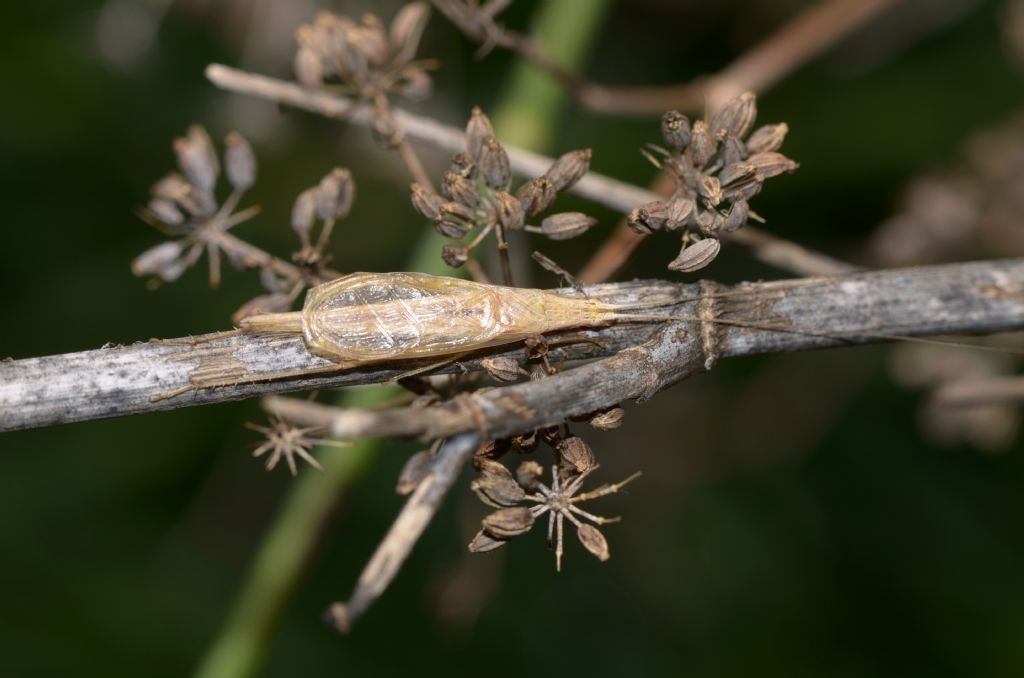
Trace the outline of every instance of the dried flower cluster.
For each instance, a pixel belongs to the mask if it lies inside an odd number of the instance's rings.
[[[386,29],[378,17],[368,13],[358,22],[348,17],[325,12],[318,14],[313,23],[301,26],[295,34],[299,45],[294,64],[297,79],[304,84],[319,87],[330,81],[338,81],[342,92],[355,98],[357,104],[371,102],[375,109],[374,130],[378,137],[393,146],[402,138],[390,115],[386,95],[393,92],[417,101],[428,98],[433,84],[427,70],[428,62],[413,61],[429,14],[427,3],[415,2],[403,6]]]
[[[719,235],[737,230],[757,215],[750,211],[749,200],[759,193],[766,179],[796,170],[798,164],[778,152],[789,128],[783,123],[762,126],[749,135],[756,117],[756,96],[748,91],[728,103],[708,122],[699,119],[691,125],[689,118],[678,111],[669,111],[662,116],[661,133],[667,148],[651,145],[646,157],[675,180],[677,190],[667,200],[648,203],[633,210],[627,221],[632,229],[643,235],[659,230],[682,231],[682,247],[678,256],[668,265],[669,269],[682,272],[695,271],[709,264],[720,251]]]
[[[411,187],[413,205],[420,214],[431,220],[439,233],[460,243],[444,247],[442,256],[447,264],[457,268],[466,263],[474,249],[493,231],[502,252],[507,248],[506,232],[523,230],[541,234],[553,240],[563,240],[579,236],[596,224],[596,220],[580,212],[557,213],[543,218],[538,226],[527,223],[550,207],[560,191],[567,190],[588,171],[591,154],[589,149],[569,152],[557,159],[544,175],[525,182],[512,194],[511,187],[512,177],[507,152],[496,139],[489,118],[475,107],[467,126],[467,151],[455,156],[441,183],[442,196],[415,182]]]
[[[224,173],[233,191],[219,206],[215,193],[222,166],[207,131],[201,125],[191,125],[185,137],[176,139],[173,146],[180,172],[172,172],[153,185],[149,203],[139,211],[142,218],[175,239],[164,242],[142,253],[132,262],[132,271],[139,276],[152,276],[164,282],[173,282],[198,261],[204,251],[208,253],[210,284],[218,287],[221,276],[220,266],[222,252],[236,266],[245,266],[243,258],[226,237],[228,229],[256,215],[258,208],[251,208],[238,212],[234,211],[245,192],[255,183],[257,168],[255,156],[249,144],[240,134],[233,132],[227,136],[224,157]]]
[[[301,458],[318,470],[322,470],[321,466],[309,451],[315,446],[347,447],[351,444],[330,439],[311,437],[311,434],[318,432],[319,428],[301,428],[286,422],[276,417],[271,417],[269,426],[263,426],[250,423],[245,424],[246,428],[260,433],[267,439],[253,451],[253,457],[259,457],[270,452],[265,465],[269,472],[284,458],[292,475],[297,475],[296,457]]]
[[[590,553],[604,562],[610,557],[608,542],[595,526],[617,521],[590,513],[578,505],[584,502],[618,492],[624,485],[636,478],[639,473],[619,483],[602,486],[589,492],[579,493],[585,481],[599,466],[590,447],[578,436],[570,436],[550,441],[551,430],[543,434],[554,447],[558,463],[551,468],[551,485],[542,482],[543,468],[537,461],[527,460],[519,465],[514,476],[504,465],[489,456],[494,450],[493,446],[478,454],[474,462],[482,475],[471,483],[471,488],[484,503],[497,509],[483,519],[481,529],[469,545],[469,550],[478,554],[499,548],[515,537],[530,531],[538,518],[548,514],[547,538],[549,546],[555,546],[556,569],[560,571],[564,545],[563,541],[564,523],[567,519],[576,527],[579,540]]]
[[[271,260],[260,268],[260,280],[268,293],[254,298],[241,307],[233,316],[235,322],[255,313],[286,312],[306,288],[318,285],[340,275],[327,267],[333,257],[326,251],[336,222],[348,215],[354,202],[356,189],[351,172],[344,168],[334,168],[317,184],[300,193],[293,206],[290,225],[299,239],[300,247],[292,256],[294,267],[283,270]],[[317,222],[320,222],[319,233],[313,237]]]

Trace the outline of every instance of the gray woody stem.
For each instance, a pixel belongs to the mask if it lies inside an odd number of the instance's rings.
[[[644,313],[702,317],[719,323],[705,322],[699,330],[690,322],[678,327],[688,332],[685,341],[673,330],[660,335],[666,352],[652,352],[644,388],[624,395],[616,389],[612,375],[591,375],[605,390],[561,392],[561,401],[577,401],[580,414],[635,395],[646,395],[697,367],[704,349],[694,343],[698,337],[718,341],[711,353],[726,357],[873,342],[896,336],[997,332],[1024,328],[1024,258],[852,274],[848,276],[714,287],[719,298],[681,303]],[[147,342],[90,351],[0,363],[0,430],[14,430],[248,398],[270,393],[385,382],[425,363],[404,363],[336,371],[334,363],[309,355],[300,337],[287,335],[243,334],[193,345],[186,340]],[[645,343],[660,329],[649,324],[622,324],[577,333],[600,343],[571,343],[552,350],[553,362],[606,356]],[[589,296],[625,304],[656,299],[689,299],[699,297],[710,285],[635,281],[586,287]],[[479,360],[475,357],[440,367],[439,373],[478,369]],[[522,360],[524,352],[516,346],[501,353]],[[531,387],[543,390],[548,379],[537,382]],[[227,382],[234,385],[204,387]]]
[[[351,99],[299,84],[250,73],[218,64],[210,64],[206,70],[206,77],[217,86],[227,90],[260,97],[334,118],[342,118],[357,124],[370,125],[374,114],[369,106],[354,107]],[[834,275],[853,271],[850,265],[786,240],[770,235],[749,225],[727,237],[751,248],[757,258],[766,263],[799,275]],[[569,191],[624,214],[639,206],[661,198],[654,192],[590,171]],[[394,107],[393,115],[400,128],[410,137],[453,154],[465,150],[464,131]],[[525,150],[505,145],[513,171],[520,176],[536,177],[545,173],[554,159]]]

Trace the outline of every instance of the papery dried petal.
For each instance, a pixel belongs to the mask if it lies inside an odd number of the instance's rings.
[[[592,154],[591,148],[569,152],[559,157],[552,165],[545,174],[553,183],[556,191],[563,191],[577,183],[588,171]]]
[[[511,538],[526,533],[532,528],[534,521],[534,516],[528,507],[511,507],[501,509],[486,516],[482,522],[483,530],[493,537],[502,538]]]
[[[596,557],[603,562],[608,560],[610,556],[609,547],[607,541],[601,532],[595,527],[585,523],[581,523],[577,530],[577,535],[580,541],[586,549]]]
[[[257,170],[257,161],[251,145],[242,135],[236,132],[230,132],[225,139],[225,174],[231,186],[238,191],[246,191],[255,183]]]
[[[683,249],[677,257],[668,265],[668,269],[680,272],[690,272],[698,270],[710,264],[719,253],[721,246],[719,241],[714,238],[705,238]]]

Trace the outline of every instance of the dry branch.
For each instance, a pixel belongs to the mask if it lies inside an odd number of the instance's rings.
[[[496,391],[512,395],[529,386],[546,397],[530,396],[529,405],[551,420],[592,411],[627,398],[645,396],[699,368],[711,338],[718,342],[712,353],[725,357],[872,342],[888,337],[1007,331],[1024,328],[1024,259],[1004,260],[853,274],[849,276],[727,286],[640,281],[586,287],[589,296],[623,304],[655,298],[696,299],[712,288],[718,297],[670,305],[650,313],[702,317],[730,324],[707,323],[699,330],[687,322],[667,330],[648,324],[626,324],[575,333],[601,343],[581,342],[552,349],[553,362],[602,357],[633,347],[633,351],[611,359],[619,364],[647,351],[652,362],[629,383],[592,368],[569,370],[555,378]],[[193,344],[187,340],[155,341],[69,354],[0,363],[0,430],[13,430],[249,398],[269,393],[385,382],[423,364],[406,362],[338,371],[334,363],[309,355],[299,337],[250,333]],[[479,369],[478,357],[440,367],[439,373]],[[517,347],[497,352],[522,361],[524,352]],[[235,380],[236,385],[205,388],[202,384]],[[657,333],[653,348],[637,349]],[[549,383],[574,390],[552,392]],[[488,426],[488,432],[499,436],[501,428]],[[498,403],[492,411],[506,412]]]
[[[243,71],[218,64],[212,64],[206,68],[206,76],[214,85],[230,91],[260,97],[290,106],[368,126],[373,120],[373,109],[367,106],[355,107],[352,99],[298,84]],[[750,247],[757,258],[766,263],[799,275],[835,275],[853,271],[853,266],[794,243],[758,230],[748,225],[736,233],[728,234],[730,240]],[[659,199],[657,193],[590,171],[568,191],[625,214],[641,205]],[[465,150],[465,138],[462,130],[395,107],[392,112],[396,122],[408,137],[453,154]],[[505,146],[513,172],[523,177],[537,177],[545,173],[553,162],[551,158],[519,148]]]

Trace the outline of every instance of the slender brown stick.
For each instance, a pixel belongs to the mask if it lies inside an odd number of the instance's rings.
[[[479,438],[474,434],[463,434],[448,441],[441,447],[430,473],[420,482],[363,570],[352,594],[346,602],[336,602],[325,612],[325,619],[341,632],[346,633],[358,619],[381,595],[393,579],[436,512],[462,469],[479,445]]]
[[[341,118],[367,126],[373,119],[372,106],[353,107],[351,99],[297,84],[242,71],[218,64],[212,64],[206,68],[206,76],[217,86],[232,91],[260,97],[334,118]],[[831,275],[855,270],[850,265],[792,242],[763,233],[749,225],[738,231],[756,239],[763,249],[753,249],[754,257],[775,266],[791,266],[784,269],[799,275]],[[658,199],[654,192],[590,171],[568,190],[573,193],[626,214],[639,205]],[[466,146],[462,130],[393,107],[392,114],[407,136],[450,153],[462,152]],[[544,174],[554,161],[550,157],[505,145],[512,169],[520,176],[535,177]]]

